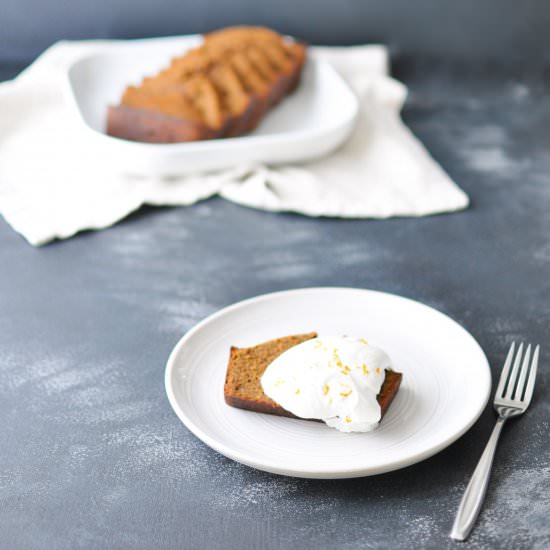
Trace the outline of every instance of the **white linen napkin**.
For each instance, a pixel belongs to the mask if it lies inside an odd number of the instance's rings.
[[[218,193],[224,198],[247,206],[274,211],[291,211],[307,215],[352,218],[384,218],[394,216],[418,216],[459,210],[468,206],[468,199],[402,122],[399,114],[406,96],[406,87],[388,76],[388,53],[384,46],[312,47],[309,53],[326,59],[341,73],[360,98],[361,110],[357,126],[348,141],[334,153],[317,161],[288,167],[244,166],[214,174],[174,177],[167,179],[123,176],[107,163],[96,163],[93,147],[83,138],[62,91],[63,70],[78,57],[112,46],[117,41],[83,41],[79,42],[60,42],[51,47],[14,80],[0,85],[0,212],[9,224],[33,245],[42,245],[54,239],[67,238],[82,230],[109,227],[143,205],[189,205]]]

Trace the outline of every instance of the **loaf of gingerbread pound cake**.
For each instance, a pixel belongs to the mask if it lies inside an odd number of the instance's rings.
[[[144,78],[140,86],[129,86],[125,91],[119,105],[108,107],[107,134],[135,141],[165,143],[193,141],[242,135],[254,129],[266,112],[297,86],[306,57],[306,46],[268,29],[259,27],[232,27],[205,34],[202,45],[171,61],[170,65],[155,76]]]
[[[268,366],[274,359],[292,347],[306,341],[317,337],[316,332],[283,337],[248,348],[231,348],[224,389],[224,397],[227,404],[235,407],[258,412],[296,418],[292,413],[286,410],[271,399],[263,392],[260,381],[261,377]],[[403,374],[391,370],[386,370],[383,384],[377,397],[383,417],[398,391]]]

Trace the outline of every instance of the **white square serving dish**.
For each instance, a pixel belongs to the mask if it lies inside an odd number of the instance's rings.
[[[105,155],[109,163],[129,174],[165,176],[203,171],[211,171],[254,163],[280,164],[304,161],[325,155],[340,145],[349,135],[354,125],[359,107],[355,95],[337,72],[328,64],[314,58],[308,58],[299,87],[278,105],[272,109],[253,132],[241,137],[172,144],[155,144],[134,142],[109,136],[105,133],[107,106],[118,103],[126,86],[139,83],[144,76],[153,75],[168,64],[171,58],[181,54],[200,43],[202,37],[195,35],[123,42],[103,48],[100,52],[80,58],[68,68],[66,90],[79,123],[93,140],[99,156]]]

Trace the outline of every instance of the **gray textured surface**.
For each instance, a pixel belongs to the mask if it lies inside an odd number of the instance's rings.
[[[234,301],[278,289],[316,285],[350,285],[394,292],[428,303],[451,315],[471,331],[488,353],[494,374],[500,369],[506,347],[512,339],[528,339],[544,345],[534,405],[525,417],[509,424],[502,438],[486,508],[470,541],[460,548],[548,548],[550,544],[549,372],[550,280],[550,99],[547,75],[536,68],[502,73],[441,65],[432,68],[404,60],[397,65],[399,75],[412,87],[404,118],[441,163],[472,197],[472,208],[462,214],[382,221],[324,221],[247,210],[216,198],[191,208],[144,210],[109,230],[34,250],[0,220],[0,546],[13,549],[133,548],[248,549],[459,548],[447,538],[458,501],[495,421],[490,407],[468,433],[448,449],[421,464],[382,476],[345,481],[319,481],[284,478],[256,471],[224,459],[194,438],[173,415],[164,393],[163,376],[166,357],[181,335],[201,318]]]

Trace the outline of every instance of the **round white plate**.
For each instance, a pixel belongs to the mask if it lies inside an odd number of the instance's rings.
[[[373,475],[401,468],[423,460],[449,445],[469,429],[485,407],[490,393],[491,379],[488,362],[481,348],[467,331],[444,314],[417,302],[391,294],[353,288],[310,288],[268,294],[240,302],[215,313],[190,330],[175,347],[168,360],[165,382],[169,401],[182,422],[202,441],[225,456],[253,467],[278,474],[315,478],[341,478]],[[247,347],[273,338],[316,330],[321,335],[351,335],[365,338],[388,352],[396,370],[403,373],[402,385],[380,426],[372,433],[342,434],[322,423],[284,418],[241,410],[227,406],[224,401],[223,388],[230,346]]]

